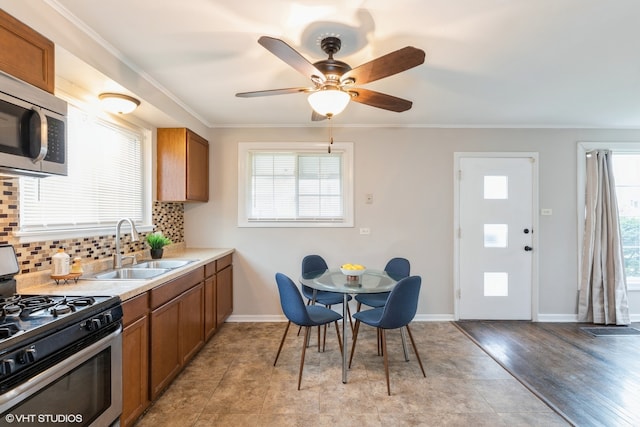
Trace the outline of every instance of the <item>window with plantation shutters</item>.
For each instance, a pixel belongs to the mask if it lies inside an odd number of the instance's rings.
[[[53,176],[41,179],[25,177],[20,178],[20,235],[34,234],[68,230],[91,229],[114,226],[119,219],[125,217],[133,219],[139,225],[145,220],[144,186],[143,135],[142,130],[121,126],[87,114],[69,104],[67,123],[68,149],[68,176]]]
[[[294,143],[269,144],[265,143],[239,143],[240,166],[239,171],[239,215],[238,222],[240,226],[271,226],[275,227],[288,226],[298,227],[333,226],[352,226],[352,143],[334,144],[331,154],[327,152],[326,144]]]

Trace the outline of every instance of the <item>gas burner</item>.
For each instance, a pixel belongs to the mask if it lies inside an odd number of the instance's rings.
[[[88,296],[90,297],[79,297],[69,300],[68,303],[74,306],[79,307],[83,307],[92,305],[95,303],[95,299],[96,298]]]
[[[22,309],[19,315],[20,319],[28,319],[32,314],[44,311],[48,308],[53,306],[56,304],[55,300],[47,296],[33,296],[29,297],[25,297],[20,300],[18,304],[22,306]]]
[[[61,315],[67,314],[75,311],[75,306],[62,303],[59,304],[49,309],[49,310],[54,317]]]
[[[13,303],[21,299],[20,295],[16,294],[14,294],[14,295],[6,297],[7,296],[0,296],[0,306],[2,306],[5,304],[9,303]]]

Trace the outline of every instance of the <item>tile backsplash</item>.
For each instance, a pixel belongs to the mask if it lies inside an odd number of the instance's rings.
[[[51,257],[59,246],[63,246],[71,258],[79,257],[84,261],[96,261],[111,257],[115,247],[115,225],[113,235],[108,235],[60,240],[53,240],[18,244],[12,233],[19,228],[19,193],[18,178],[11,177],[0,180],[2,192],[0,196],[0,244],[10,244],[14,246],[17,256],[21,274],[51,269]],[[155,202],[153,203],[152,220],[156,231],[160,231],[175,244],[184,242],[184,203]],[[148,246],[145,242],[146,233],[140,233],[140,242],[131,242],[127,232],[121,242],[121,247],[125,253],[144,251]]]

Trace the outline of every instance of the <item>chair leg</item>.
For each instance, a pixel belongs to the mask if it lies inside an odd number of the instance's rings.
[[[285,340],[291,321],[288,321],[287,325],[286,327],[281,341],[277,352],[273,366],[276,366],[277,361]]]
[[[340,349],[341,355],[345,354],[343,352],[343,344],[340,333],[337,321],[334,322],[334,323],[336,331]]]
[[[362,303],[358,301],[357,304],[357,310],[355,311],[360,312]]]
[[[402,344],[402,345],[406,363],[407,362],[409,361],[408,349],[407,345],[406,338],[405,330],[402,328],[400,328]]]
[[[320,332],[321,330],[321,326],[318,326],[317,331],[317,340],[318,352],[320,352],[320,346],[321,340],[320,342],[321,336]]]
[[[408,324],[407,323],[406,328],[408,333],[417,359],[418,361],[424,377],[426,377],[426,374],[417,349],[413,336],[411,332]]]
[[[310,333],[310,328],[312,327],[306,326],[305,327],[305,338],[303,342],[301,358],[299,371],[298,384],[298,390],[300,390],[301,384],[301,380],[302,376],[305,357],[305,355],[307,344],[306,344],[308,340]]]
[[[382,328],[381,333],[381,339],[382,343],[383,355],[385,371],[387,386],[388,395],[390,396],[391,395],[390,391],[389,372],[388,357],[386,343],[386,330]]]
[[[353,342],[348,367],[351,368],[351,365],[355,350],[357,339],[360,323],[360,321],[356,319],[353,335]]]
[[[382,348],[381,335],[381,331],[378,327],[376,331],[377,339],[377,354],[378,356],[382,356],[383,355]]]
[[[323,337],[323,341],[322,352],[325,352],[326,338],[327,329],[327,325],[325,324],[323,328],[323,333],[324,331]]]

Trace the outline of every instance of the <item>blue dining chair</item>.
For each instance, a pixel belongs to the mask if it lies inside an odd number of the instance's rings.
[[[326,261],[319,255],[314,254],[305,256],[302,261],[302,274],[303,276],[316,273],[320,274],[327,270],[328,268]],[[317,290],[316,295],[315,302],[330,308],[334,305],[341,304],[344,302],[343,295],[342,293]],[[313,300],[313,294],[314,290],[310,287],[301,284],[302,294],[308,299],[307,304],[311,304]],[[351,328],[353,331],[353,325],[349,305],[347,305],[347,312]],[[353,300],[352,299],[351,295],[348,294],[347,301]]]
[[[302,349],[298,380],[298,390],[300,390],[303,369],[307,344],[310,333],[310,328],[314,326],[318,326],[318,351],[320,351],[320,326],[334,322],[341,353],[343,352],[343,347],[338,325],[337,321],[343,317],[334,311],[322,306],[316,305],[305,305],[298,289],[294,282],[287,276],[279,272],[275,276],[279,292],[281,305],[283,312],[288,320],[287,326],[278,349],[274,363],[275,366],[284,343],[290,324],[293,323],[305,328],[305,334]]]
[[[349,363],[349,369],[354,355],[360,323],[364,323],[376,328],[380,333],[383,353],[388,395],[391,395],[390,390],[389,376],[388,355],[386,344],[386,330],[391,329],[400,329],[404,327],[408,333],[417,359],[424,377],[426,376],[409,324],[415,316],[417,309],[418,300],[421,284],[421,276],[410,276],[399,281],[390,293],[386,303],[383,307],[376,308],[355,313],[353,316],[356,320],[355,324],[352,348]]]
[[[384,270],[389,276],[395,280],[399,280],[410,275],[410,264],[408,260],[404,258],[396,257],[388,261]],[[390,292],[384,292],[382,293],[358,294],[355,298],[357,302],[356,312],[360,312],[362,304],[375,308],[382,307],[385,305]]]

